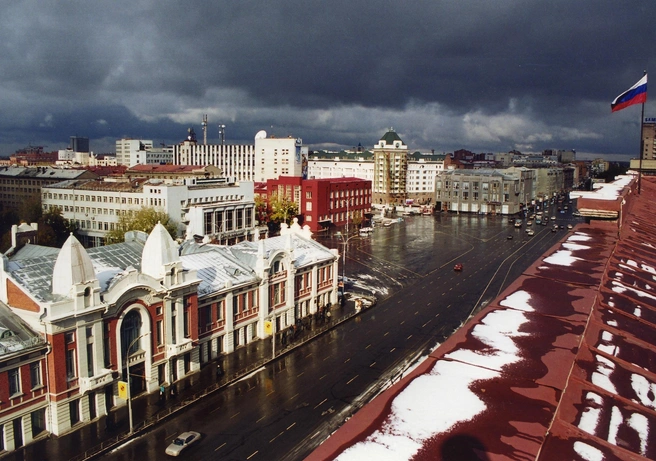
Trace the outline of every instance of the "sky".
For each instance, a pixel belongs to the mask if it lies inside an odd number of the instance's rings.
[[[271,135],[300,137],[310,149],[346,150],[359,144],[370,149],[391,126],[412,151],[452,152],[461,148],[476,152],[540,152],[545,149],[575,149],[579,158],[628,159],[639,155],[640,104],[611,114],[610,102],[651,70],[656,79],[656,8],[652,0],[492,0],[417,0],[410,2],[379,0],[256,0],[224,1],[112,0],[18,1],[0,0],[0,157],[28,146],[42,146],[47,151],[67,148],[70,136],[89,137],[91,150],[98,153],[114,152],[116,139],[127,137],[153,140],[155,145],[182,142],[191,126],[202,141],[202,115],[208,115],[208,143],[219,143],[219,124],[224,124],[227,144],[253,144],[254,135],[262,129]],[[656,96],[645,104],[645,117],[656,117]]]

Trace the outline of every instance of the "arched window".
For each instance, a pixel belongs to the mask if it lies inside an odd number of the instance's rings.
[[[273,274],[278,273],[282,271],[284,271],[284,267],[281,261],[279,260],[278,260],[273,263]]]
[[[123,359],[126,359],[127,357],[140,349],[140,340],[136,341],[135,340],[140,334],[142,323],[141,316],[138,311],[132,309],[125,317],[121,326],[121,350]],[[134,340],[129,352],[127,349]]]

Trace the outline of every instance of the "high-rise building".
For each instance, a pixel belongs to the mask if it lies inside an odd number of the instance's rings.
[[[266,131],[259,131],[255,137],[255,181],[259,182],[263,182],[269,179],[276,179],[281,176],[292,176],[301,177],[307,180],[308,156],[308,148],[303,146],[302,138],[294,138],[290,136],[285,138],[278,138],[274,136],[267,136]]]
[[[153,140],[143,140],[127,138],[123,138],[116,141],[116,157],[118,165],[132,166],[138,164],[147,164],[146,157],[147,149],[152,149],[153,145]]]
[[[374,147],[374,168],[373,191],[373,204],[379,204],[404,205],[407,194],[406,188],[408,161],[408,147],[391,127]]]

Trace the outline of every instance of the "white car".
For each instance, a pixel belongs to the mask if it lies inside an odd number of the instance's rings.
[[[200,439],[202,434],[193,431],[189,431],[179,434],[166,449],[165,452],[167,455],[174,456],[179,456],[183,450]]]

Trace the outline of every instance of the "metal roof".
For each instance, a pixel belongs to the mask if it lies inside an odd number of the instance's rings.
[[[306,460],[362,459],[375,453],[378,459],[434,460],[439,459],[627,460],[656,459],[656,258],[656,178],[642,178],[642,192],[637,195],[634,181],[620,189],[625,204],[619,221],[583,223],[533,265],[498,298],[441,345],[411,373],[360,410],[314,452]],[[587,205],[594,209],[592,198],[587,197]]]

